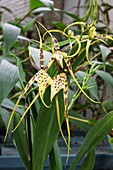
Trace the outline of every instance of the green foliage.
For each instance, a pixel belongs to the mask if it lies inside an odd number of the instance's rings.
[[[88,74],[83,72],[84,71],[78,71],[76,74],[77,77],[80,82],[83,83],[84,79],[87,79],[88,78],[87,85],[88,88],[90,93],[94,98],[95,96],[95,99],[99,100],[98,87],[96,82],[94,78],[92,77],[94,76],[89,75]],[[89,79],[88,77],[89,76]]]
[[[14,141],[16,145],[21,158],[22,159],[27,170],[30,170],[32,165],[31,164],[30,151],[28,147],[29,146],[28,141],[27,133],[25,128],[26,124],[25,123],[27,122],[23,121],[20,127],[13,133],[14,137]],[[14,125],[15,127],[20,118],[18,114],[15,114],[13,126]]]
[[[30,0],[30,9],[31,11],[35,9],[43,6],[47,6],[48,8],[52,9],[55,7],[53,6],[54,4],[52,1],[48,0]]]
[[[52,169],[57,170],[62,170],[62,164],[60,154],[59,148],[57,143],[55,143],[53,149],[51,151],[49,157],[50,155],[50,170],[54,170]]]
[[[111,51],[108,47],[101,45],[100,46],[100,50],[101,48],[103,62],[105,62],[108,56],[111,52]]]
[[[1,104],[3,100],[9,93],[13,88],[14,87],[18,80],[18,70],[16,66],[10,63],[5,60],[2,60],[2,61],[0,65],[0,104]]]
[[[32,10],[40,7],[44,5],[43,4],[40,0],[35,1],[37,0],[30,0],[30,8],[31,12]]]
[[[113,127],[113,111],[111,112],[106,115],[93,126],[88,132],[82,145],[82,146],[76,156],[75,159],[72,164],[70,168],[68,169],[71,170],[75,170],[76,167],[78,162],[86,155],[84,154],[87,154],[91,148],[97,146],[95,145],[99,144],[102,139],[104,139]]]
[[[113,87],[113,78],[110,73],[105,72],[105,71],[98,70],[96,71],[97,75],[98,75],[107,83]]]
[[[33,170],[34,170],[38,169],[43,170],[44,166],[45,159],[46,155],[47,145],[48,142],[47,141],[49,140],[49,136],[52,126],[53,118],[54,114],[53,114],[55,111],[55,102],[53,102],[49,110],[48,108],[47,108],[42,104],[40,109],[39,112],[38,118],[37,118],[35,130],[33,140],[34,143],[33,148],[33,164],[32,166]],[[47,93],[46,96],[46,101],[48,101],[49,97],[49,93]],[[37,158],[36,156],[37,154]]]
[[[95,161],[95,152],[94,148],[91,148],[90,152],[89,152],[85,158],[85,159],[80,169],[81,170],[93,170],[94,165]]]
[[[8,53],[11,48],[16,40],[18,35],[19,35],[21,30],[19,30],[21,29],[13,25],[6,23],[4,25],[4,38],[6,50],[6,53]]]
[[[112,72],[113,64],[111,58],[111,51],[108,47],[113,39],[109,36],[100,32],[96,31],[96,26],[98,9],[97,0],[91,0],[87,11],[81,19],[79,17],[69,12],[54,8],[54,3],[49,0],[30,0],[30,11],[28,14],[13,25],[7,23],[0,27],[3,31],[1,47],[2,53],[0,57],[1,62],[0,67],[0,115],[6,127],[8,126],[9,133],[13,129],[14,142],[27,170],[43,170],[45,161],[49,154],[50,162],[50,170],[62,170],[62,164],[59,149],[57,143],[57,139],[60,132],[69,150],[70,144],[70,135],[69,122],[86,133],[86,135],[82,146],[78,152],[69,170],[75,170],[78,163],[84,158],[84,162],[80,170],[93,169],[95,158],[95,152],[94,152],[96,145],[108,135],[113,126],[113,108],[112,103],[104,99],[100,91],[107,84],[113,86],[113,79]],[[37,29],[39,40],[31,40],[30,38],[26,37],[27,33],[33,29],[33,33],[36,34],[36,29],[32,28],[36,21],[37,17],[32,15],[38,13],[42,14],[47,11],[56,12],[62,12],[76,20],[77,21],[67,26],[61,22],[53,22],[53,26],[57,28],[54,30],[47,30],[41,23],[37,23]],[[46,85],[44,83],[45,78],[43,73],[40,84],[38,76],[36,80],[36,76],[35,72],[31,64],[38,70],[43,69],[51,78]],[[64,137],[61,127],[64,121],[66,121],[68,134],[68,140]],[[92,120],[86,120],[88,119],[79,113],[87,112],[88,109],[93,113]],[[66,76],[65,84],[59,85],[61,81],[57,83],[57,76],[62,76],[62,74]],[[33,16],[33,19],[24,26],[20,23],[29,15]],[[44,57],[44,67],[40,68],[40,56]],[[79,103],[81,95],[85,98],[85,103]],[[15,102],[17,99],[19,95],[21,100],[20,104],[17,102],[15,107]],[[89,24],[85,24],[90,17],[93,21]],[[29,77],[34,78],[28,83]],[[14,114],[10,114],[14,108]],[[51,92],[55,92],[55,97]],[[68,89],[66,92],[65,90],[68,85]],[[67,102],[67,93],[69,97]],[[13,50],[17,48],[17,52]],[[47,69],[48,62],[50,64]],[[65,112],[67,108],[69,112]],[[99,119],[101,114],[103,117]],[[11,124],[10,130],[9,128],[10,122]],[[8,124],[9,117],[11,118]],[[29,58],[31,63],[29,65]],[[43,89],[42,83],[45,87]],[[101,98],[102,103],[99,102]]]

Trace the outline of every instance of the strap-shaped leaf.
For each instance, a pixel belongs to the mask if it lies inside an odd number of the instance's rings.
[[[57,109],[55,109],[55,111],[53,115],[53,117],[54,115],[53,120],[50,133],[49,136],[48,145],[46,151],[46,159],[51,150],[55,142],[56,141],[59,134],[59,129],[60,131],[59,127],[58,120],[57,116],[58,118],[57,113]],[[63,91],[61,90],[58,94],[59,107],[60,113],[60,122],[61,126],[64,118],[64,112],[65,114],[64,110],[65,112],[64,101]]]
[[[59,149],[57,142],[56,141],[52,150],[49,155],[50,159],[50,170],[54,170],[52,169],[57,170],[62,170],[62,162]]]
[[[95,77],[90,77],[89,82],[88,80],[88,84],[92,86],[93,87],[89,88],[89,91],[92,96],[97,100],[99,101],[99,96],[97,83],[95,79],[93,78]]]
[[[31,170],[31,160],[30,155],[29,151],[30,153],[28,146],[29,148],[27,136],[27,131],[25,129],[25,121],[23,120],[21,124],[16,130],[13,134],[14,138],[14,142],[15,142],[17,148],[22,160],[23,160],[24,164],[27,169],[27,170]],[[15,113],[14,120],[14,127],[15,127],[20,119],[19,115]]]
[[[8,121],[10,116],[10,112],[7,110],[1,107],[0,108],[0,114],[4,123],[4,124],[7,128]]]
[[[1,107],[0,108],[0,115],[5,126],[6,127],[7,127],[8,121],[11,113],[10,112],[10,111]],[[8,141],[10,141],[12,136],[11,131],[11,130],[13,127],[13,123],[11,123],[10,130],[8,136]],[[2,124],[2,123],[1,122],[1,124]]]
[[[81,170],[93,170],[94,165],[95,161],[95,152],[94,148],[92,148],[85,158],[85,159],[80,169]]]
[[[58,136],[59,132],[59,127],[57,118],[57,114],[56,105],[54,100],[54,98],[50,108],[45,107],[42,103],[40,108],[38,116],[36,121],[36,125],[34,131],[33,148],[33,170],[37,170],[38,169],[43,170],[43,168],[45,160],[53,147],[56,140]],[[61,90],[58,94],[59,103],[60,115],[60,120],[61,124],[62,124],[64,116],[64,106],[63,93]],[[50,94],[50,89],[47,89],[45,94],[44,101],[48,102],[46,103],[48,104],[50,103],[50,99],[49,92]]]
[[[1,105],[2,107],[12,111],[14,109],[15,105],[15,103],[13,103],[11,99],[5,98],[2,103]],[[18,106],[16,110],[17,113],[22,114],[23,113],[23,109],[22,108],[18,108]]]
[[[32,156],[33,154],[32,161],[33,164],[32,169],[35,170],[43,170],[46,154],[47,146],[51,129],[52,127],[53,120],[55,112],[55,102],[53,99],[53,101],[50,108],[45,107],[42,102],[40,109],[37,119],[36,124],[34,131],[33,144],[33,152]],[[50,103],[50,99],[49,92],[50,94],[50,89],[47,89],[45,95],[44,101],[48,102],[46,103],[48,104]]]
[[[1,104],[3,100],[9,93],[17,82],[18,80],[18,70],[16,66],[12,64],[5,60],[2,60],[1,64],[0,65],[0,104]]]
[[[6,52],[8,53],[11,48],[16,40],[18,35],[20,34],[21,29],[19,27],[6,23],[4,25],[4,37],[6,48]]]
[[[96,145],[100,143],[100,141],[104,139],[113,127],[113,111],[111,112],[110,112],[95,124],[89,131],[86,136],[82,145],[73,162],[69,169],[70,170],[75,170],[76,167],[80,160],[88,153],[91,148],[96,146]]]

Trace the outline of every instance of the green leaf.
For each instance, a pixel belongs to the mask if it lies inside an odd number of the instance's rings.
[[[76,167],[80,160],[88,153],[91,148],[96,146],[96,145],[100,143],[100,141],[104,139],[113,127],[113,111],[111,112],[106,115],[95,124],[88,132],[86,136],[80,149],[70,167],[69,170],[75,170]]]
[[[54,2],[50,0],[40,0],[43,4],[53,10],[54,8]]]
[[[96,82],[94,78],[91,76],[86,84],[89,88],[90,89],[88,89],[90,93],[94,98],[95,96],[95,99],[99,100],[98,87]],[[86,75],[86,73],[82,71],[78,71],[76,74],[77,77],[81,84],[82,84],[84,79]],[[91,89],[90,87],[91,85]]]
[[[113,136],[112,138],[109,134],[108,137],[107,135],[108,141],[110,145],[112,150],[113,150]]]
[[[10,112],[7,110],[1,107],[0,108],[0,114],[5,125],[7,128],[8,121],[10,116]]]
[[[43,13],[41,14],[48,12],[52,11],[51,10],[50,8],[46,7],[41,7],[37,8],[31,12],[34,14],[37,14],[40,13],[38,14]],[[56,9],[54,9],[54,11],[59,11]]]
[[[74,62],[72,66],[73,70],[74,70],[78,67],[79,67],[82,62],[83,61],[85,57],[85,52],[87,51],[83,50],[84,51],[80,50],[82,51],[78,56]],[[72,50],[73,52],[74,54],[77,49],[77,46]],[[84,47],[83,46],[83,48],[84,48]]]
[[[48,155],[53,147],[54,144],[58,137],[59,133],[59,128],[57,114],[56,108],[55,106],[55,110],[53,114],[53,119],[51,129],[49,136],[48,145],[47,144],[46,155],[46,159]],[[63,91],[60,91],[58,94],[59,107],[60,113],[60,118],[61,126],[64,119],[64,104]]]
[[[18,57],[16,57],[17,61],[17,65],[19,73],[19,78],[22,85],[24,88],[23,82],[26,82],[25,77],[25,73],[23,69],[22,63]]]
[[[1,107],[0,108],[0,114],[5,126],[6,127],[7,127],[10,115],[11,115],[11,112]],[[8,143],[10,141],[12,141],[12,136],[11,131],[13,127],[13,123],[11,121],[11,124],[7,138]]]
[[[23,69],[22,62],[20,60],[15,54],[11,53],[9,54],[14,57],[16,60],[19,74],[19,78],[22,85],[24,88],[23,82],[26,82],[25,77],[25,73]]]
[[[39,0],[30,0],[30,11],[31,11],[37,8],[44,6],[42,2]]]
[[[6,23],[4,25],[4,39],[6,47],[6,52],[8,53],[11,48],[16,40],[18,36],[20,33],[21,29],[19,27]]]
[[[68,91],[68,103],[71,103],[73,95],[75,94],[75,92],[69,88]]]
[[[95,152],[94,148],[92,148],[85,158],[85,159],[80,169],[81,170],[93,170],[94,165],[95,161]]]
[[[111,60],[110,58],[106,64],[105,62],[106,66],[105,64],[106,69],[110,72],[113,70],[113,65]]]
[[[98,76],[100,76],[105,82],[113,87],[113,78],[110,73],[100,70],[97,70],[96,72]]]
[[[32,158],[33,164],[32,169],[34,170],[38,170],[37,169],[43,170],[44,166],[46,152],[49,136],[51,129],[53,119],[54,115],[55,107],[55,101],[53,101],[50,108],[45,107],[42,103],[40,109],[37,119],[36,124],[36,126],[34,130],[33,145],[33,160]],[[47,89],[45,96],[44,101],[47,101],[47,105],[49,103],[50,105],[49,92],[50,94],[50,89]]]
[[[91,87],[90,89],[89,87],[89,91],[92,96],[97,100],[99,100],[99,96],[97,83],[95,79],[92,77],[91,76],[87,84],[92,86]]]
[[[52,149],[57,138],[59,133],[59,129],[57,117],[56,112],[56,104],[54,100],[53,101],[50,108],[47,108],[42,104],[37,118],[34,136],[33,145],[33,170],[37,170],[38,169],[43,170],[45,160]],[[63,99],[62,97],[63,95],[62,90],[59,94],[59,95],[60,112],[61,122],[63,121],[64,113],[64,104],[62,103]],[[44,99],[45,102],[50,104],[50,101],[49,96],[50,92],[48,88],[47,90]],[[37,154],[37,158],[36,156]]]
[[[52,22],[53,26],[54,26],[58,29],[62,31],[64,31],[64,30],[66,26],[63,22]]]
[[[52,169],[57,170],[62,170],[62,162],[59,149],[57,142],[56,141],[52,150],[49,155],[50,161],[50,170],[54,170]]]
[[[82,85],[85,75],[86,75],[85,72],[81,71],[78,71],[76,74],[77,78]]]
[[[50,0],[30,0],[30,9],[31,11],[37,8],[46,6],[47,7],[53,10],[54,6],[54,3]]]
[[[35,103],[34,103],[37,114],[39,113],[40,105],[39,100],[36,100]],[[33,91],[32,94],[33,99],[34,99],[36,95],[35,94]]]
[[[0,66],[0,104],[1,104],[3,100],[9,93],[17,82],[18,80],[18,70],[16,66],[12,64],[5,60],[2,60]]]
[[[24,35],[31,27],[32,29],[32,27],[34,24],[37,18],[36,16],[35,18],[34,18],[26,24],[24,28],[23,27]]]
[[[78,16],[74,14],[63,10],[59,10],[59,12],[62,12],[69,16],[77,21],[82,21],[82,19],[78,17]]]
[[[102,58],[104,63],[106,61],[107,57],[111,52],[111,50],[109,50],[109,48],[105,46],[101,45],[98,47],[100,47],[102,54]]]
[[[31,159],[30,157],[28,145],[27,132],[25,128],[26,127],[25,125],[25,121],[22,121],[22,123],[20,125],[13,134],[14,138],[14,141],[15,143],[21,158],[22,159],[24,164],[27,169],[27,170],[31,170]],[[16,126],[20,119],[20,116],[19,115],[15,113],[14,120],[14,127]]]
[[[105,99],[102,103],[102,107],[107,111],[105,112],[109,112],[113,110],[113,105],[112,101],[106,100]]]
[[[7,98],[5,98],[2,103],[1,105],[2,107],[7,109],[11,111],[14,109],[15,103],[14,103],[10,100]],[[17,107],[16,109],[16,113],[17,112],[21,114],[23,113],[23,110]]]

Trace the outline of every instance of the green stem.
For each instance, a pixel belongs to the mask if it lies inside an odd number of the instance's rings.
[[[17,26],[19,24],[27,17],[31,14],[31,11],[29,12],[22,18],[17,22]]]
[[[77,98],[80,96],[81,92],[80,90],[79,92],[77,92],[73,95],[72,100],[68,107],[68,110],[70,110]],[[77,95],[77,93],[78,93],[78,94]]]
[[[94,125],[96,123],[94,123],[89,120],[81,119],[76,117],[68,116],[69,119],[77,120],[78,121],[90,124]]]
[[[30,160],[32,166],[32,147],[31,134],[31,129],[30,118],[31,120],[30,115],[30,111],[28,111],[27,116],[27,124],[28,138],[29,152]],[[29,101],[29,99],[27,99],[26,107],[28,105]],[[30,170],[32,170],[31,168]]]

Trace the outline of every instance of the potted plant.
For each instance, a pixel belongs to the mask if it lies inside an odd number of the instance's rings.
[[[78,126],[87,127],[85,139],[81,147],[69,168],[69,170],[74,170],[83,157],[84,161],[80,169],[93,169],[95,158],[95,148],[97,144],[107,136],[113,127],[113,112],[106,113],[102,104],[99,98],[96,80],[94,78],[95,73],[101,74],[98,69],[102,67],[102,64],[98,64],[96,58],[100,55],[100,51],[90,57],[89,52],[94,45],[96,46],[99,41],[107,45],[106,39],[112,41],[112,37],[106,34],[99,34],[96,32],[97,12],[97,1],[90,1],[90,5],[85,15],[78,21],[66,26],[63,31],[57,29],[53,30],[49,30],[37,21],[36,26],[39,37],[39,41],[34,41],[37,42],[38,49],[32,46],[34,43],[30,41],[29,50],[29,58],[31,63],[37,70],[37,71],[28,82],[25,82],[24,72],[17,56],[10,54],[16,58],[18,65],[18,74],[14,83],[18,82],[16,81],[19,76],[21,88],[22,89],[18,99],[8,121],[5,140],[9,131],[10,125],[12,125],[12,129],[14,141],[20,156],[27,170],[43,170],[49,154],[49,166],[51,170],[55,170],[62,169],[62,163],[58,146],[57,139],[60,132],[67,147],[67,162],[68,162],[70,150],[70,128],[69,121],[72,120],[76,122]],[[82,93],[84,95],[89,103],[94,103],[102,108],[102,111],[105,115],[98,121],[89,120],[77,114],[73,111],[73,107]],[[68,136],[67,140],[62,130],[61,125],[65,119]],[[91,24],[85,24],[90,15],[92,16],[92,20]],[[50,42],[46,41],[43,41],[47,35],[51,39]],[[62,40],[58,41],[56,34],[60,34]],[[40,29],[44,29],[44,34],[41,36]],[[73,31],[77,29],[75,28],[79,28],[79,34]],[[21,101],[22,110],[19,107],[19,102]],[[19,29],[17,33],[15,37],[19,36]],[[68,100],[70,94],[72,100]],[[73,92],[73,87],[77,89]]]

